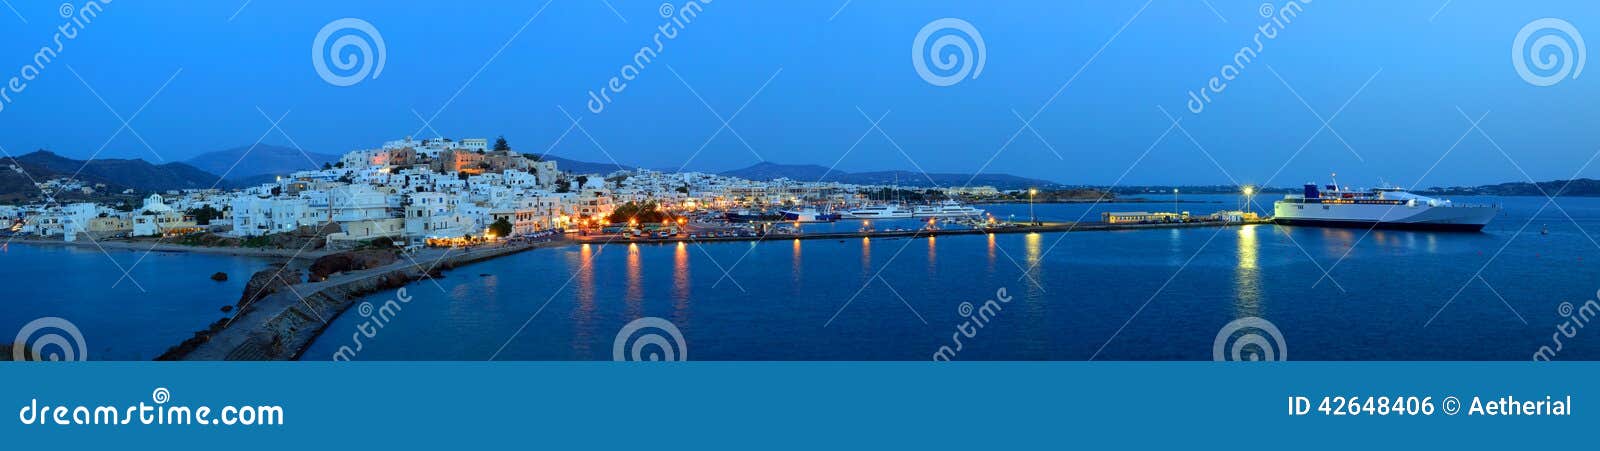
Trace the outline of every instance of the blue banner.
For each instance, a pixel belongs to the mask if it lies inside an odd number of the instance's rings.
[[[139,446],[184,448],[263,449],[395,446],[409,448],[496,445],[535,449],[666,449],[878,448],[905,449],[1118,448],[1210,449],[1219,447],[1321,449],[1470,446],[1527,449],[1548,445],[1587,445],[1595,417],[1585,403],[1594,397],[1598,364],[1454,363],[431,363],[127,363],[7,364],[0,367],[5,412],[0,427],[9,449]]]

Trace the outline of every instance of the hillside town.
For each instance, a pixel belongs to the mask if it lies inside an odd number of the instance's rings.
[[[309,230],[330,249],[351,248],[381,239],[403,246],[449,245],[602,228],[617,222],[612,213],[620,207],[656,209],[675,217],[736,209],[803,206],[846,207],[871,202],[875,193],[901,192],[900,188],[780,179],[761,181],[697,172],[670,173],[644,169],[621,170],[605,174],[563,172],[556,162],[513,151],[504,139],[413,139],[409,137],[371,149],[352,151],[318,169],[300,171],[278,177],[272,182],[241,189],[192,189],[147,193],[137,205],[110,205],[94,202],[60,203],[48,201],[22,205],[0,205],[6,233],[71,241],[147,237],[174,237],[203,234],[234,238],[248,244],[275,234],[304,233]],[[937,198],[994,199],[1006,195],[993,187],[917,189]],[[67,179],[37,181],[36,187],[46,193],[71,191],[89,193],[106,188]]]

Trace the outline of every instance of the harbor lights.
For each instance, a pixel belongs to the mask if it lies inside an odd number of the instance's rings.
[[[1256,191],[1255,186],[1247,185],[1242,188],[1242,193],[1244,197],[1243,201],[1244,205],[1239,210],[1248,210],[1253,204],[1252,198]]]
[[[1031,187],[1028,192],[1029,196],[1029,204],[1030,220],[1033,225],[1038,225],[1037,217],[1034,212],[1034,199],[1037,194],[1038,190]]]

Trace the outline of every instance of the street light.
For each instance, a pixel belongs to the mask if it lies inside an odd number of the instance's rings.
[[[1037,189],[1030,188],[1028,192],[1029,194],[1029,200],[1030,220],[1033,225],[1038,225],[1037,217],[1034,212],[1034,199],[1037,193]]]

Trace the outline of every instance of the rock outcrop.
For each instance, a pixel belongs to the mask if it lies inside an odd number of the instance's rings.
[[[357,271],[385,266],[393,263],[399,259],[392,250],[359,250],[332,254],[319,258],[313,262],[309,269],[310,275],[308,281],[313,282],[320,282],[335,274]]]

